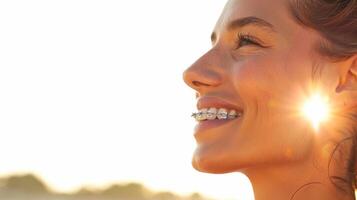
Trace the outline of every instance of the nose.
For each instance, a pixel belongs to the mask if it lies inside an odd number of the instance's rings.
[[[208,53],[204,55],[188,68],[183,72],[183,79],[184,81],[187,85],[195,90],[200,93],[206,90],[219,86],[222,82],[222,76],[220,72],[219,67],[218,60],[214,60],[216,59],[210,54]]]

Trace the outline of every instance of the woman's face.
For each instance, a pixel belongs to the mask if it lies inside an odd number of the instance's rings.
[[[327,96],[333,94],[338,83],[336,68],[326,67],[327,63],[317,54],[316,45],[320,38],[317,33],[296,23],[290,13],[288,7],[288,0],[229,0],[213,31],[212,38],[212,48],[184,72],[184,80],[191,87],[197,91],[198,109],[212,107],[242,110],[243,115],[234,119],[218,120],[210,120],[198,123],[194,133],[197,145],[192,161],[193,167],[200,171],[215,173],[223,173],[235,171],[243,171],[248,168],[294,162],[303,160],[311,153],[316,135],[315,131],[307,120],[301,116],[300,111],[304,99],[315,90],[323,91]]]

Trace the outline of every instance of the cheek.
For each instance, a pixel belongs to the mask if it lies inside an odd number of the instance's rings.
[[[268,111],[267,108],[272,105],[277,104],[276,100],[282,100],[281,95],[286,93],[286,88],[290,82],[286,77],[286,72],[283,65],[277,65],[274,59],[266,59],[263,57],[254,57],[235,64],[232,68],[231,79],[233,83],[234,90],[238,92],[244,103],[246,108],[249,113],[262,112],[262,110]]]
[[[245,118],[242,127],[242,134],[236,137],[241,137],[233,141],[241,144],[233,144],[236,146],[244,146],[250,151],[250,158],[254,157],[258,160],[262,161],[266,159],[271,161],[284,160],[288,159],[293,160],[299,159],[309,151],[313,137],[307,129],[306,123],[298,114],[300,105],[299,98],[301,91],[303,91],[301,83],[305,81],[307,74],[303,75],[309,70],[296,68],[300,64],[291,59],[289,64],[282,59],[276,58],[277,59],[262,57],[256,57],[249,60],[242,61],[234,66],[231,74],[235,89],[239,94],[245,105]],[[304,137],[304,141],[300,140]]]
[[[308,92],[313,86],[314,78],[313,63],[311,58],[303,54],[298,57],[292,52],[287,51],[285,52],[276,52],[268,55],[254,56],[236,63],[232,64],[231,78],[234,88],[239,94],[248,107],[256,109],[260,106],[262,108],[269,106],[277,106],[283,109],[294,109],[299,106],[299,105]]]

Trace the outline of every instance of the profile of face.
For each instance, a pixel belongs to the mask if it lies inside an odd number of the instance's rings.
[[[202,121],[196,128],[194,135],[197,145],[192,160],[193,167],[199,171],[213,173],[224,173],[238,171],[249,173],[251,169],[295,163],[301,163],[310,156],[318,142],[324,142],[328,137],[330,141],[332,136],[326,137],[334,129],[340,128],[327,123],[321,125],[319,131],[324,134],[317,133],[308,120],[301,116],[300,108],[305,99],[314,92],[319,91],[326,95],[333,104],[339,104],[341,97],[336,91],[340,81],[340,69],[332,62],[319,55],[316,49],[316,44],[321,38],[318,32],[298,24],[293,18],[288,8],[288,0],[229,0],[215,26],[211,37],[212,47],[183,73],[184,81],[197,92],[198,109],[223,108],[229,110],[233,109],[243,114],[232,119]]]

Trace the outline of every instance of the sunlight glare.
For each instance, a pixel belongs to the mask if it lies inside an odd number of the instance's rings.
[[[328,118],[329,112],[329,106],[327,98],[323,97],[319,94],[314,94],[316,95],[311,96],[305,103],[303,107],[303,113],[307,119],[311,122],[314,129],[318,130],[320,123],[324,121]]]

